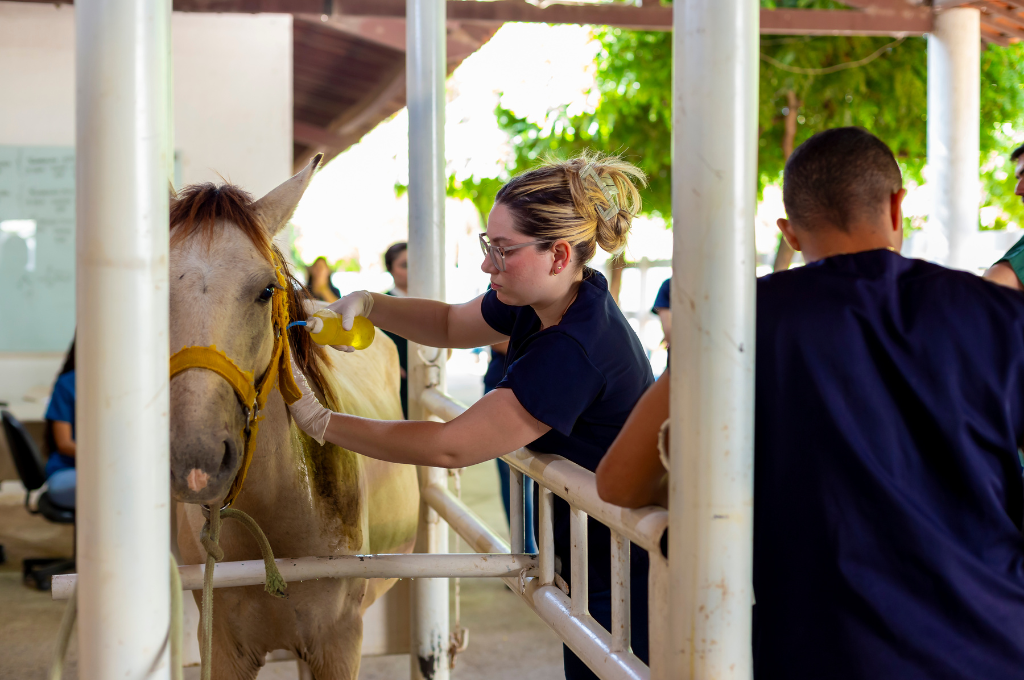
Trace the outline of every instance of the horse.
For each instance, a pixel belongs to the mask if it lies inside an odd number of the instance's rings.
[[[278,557],[413,552],[419,509],[419,492],[415,468],[373,460],[329,444],[321,445],[294,425],[282,394],[290,353],[320,400],[334,410],[377,419],[401,419],[398,358],[393,342],[381,332],[369,348],[349,355],[315,345],[303,329],[279,330],[274,321],[278,303],[286,304],[293,317],[303,320],[314,308],[272,244],[274,236],[286,225],[321,159],[318,155],[305,169],[257,201],[237,186],[204,184],[187,187],[171,200],[170,295],[170,344],[172,353],[184,347],[212,347],[257,380],[274,372],[275,334],[283,334],[287,349],[278,380],[260,414],[250,466],[244,462],[251,413],[224,376],[197,366],[178,372],[170,382],[170,448],[172,495],[179,502],[177,544],[185,563],[204,563],[206,555],[200,541],[204,505],[219,509],[231,490],[233,506],[256,519]],[[219,680],[255,678],[268,652],[286,649],[307,663],[318,680],[356,680],[360,664],[363,614],[369,606],[394,584],[394,579],[321,579],[288,584],[285,600],[272,597],[257,586],[214,590],[212,675]],[[219,539],[226,561],[260,559],[257,543],[238,522],[225,522]]]

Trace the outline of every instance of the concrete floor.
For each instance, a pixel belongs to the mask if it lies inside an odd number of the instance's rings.
[[[51,653],[65,603],[51,601],[50,596],[21,584],[21,560],[26,557],[64,556],[71,555],[72,528],[55,525],[28,513],[22,505],[23,497],[16,487],[7,482],[0,487],[0,542],[7,554],[7,563],[0,565],[0,680],[42,680],[48,676]],[[501,581],[485,579],[466,579],[461,582],[462,624],[470,630],[469,648],[458,658],[452,677],[458,680],[482,679],[493,680],[555,680],[562,677],[561,646],[554,634]],[[498,475],[493,461],[466,470],[462,483],[464,501],[493,528],[506,526],[498,489]],[[409,677],[409,655],[363,658],[360,680],[396,680]],[[457,373],[449,378],[449,392],[466,404],[480,397],[479,376]],[[269,663],[259,675],[260,680],[291,680],[298,677],[295,661]],[[68,654],[64,679],[77,678],[77,646],[73,638]],[[185,679],[199,679],[199,668],[187,668]],[[457,549],[452,535],[452,550]]]

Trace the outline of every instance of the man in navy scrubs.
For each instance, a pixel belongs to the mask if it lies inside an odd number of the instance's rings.
[[[788,243],[804,253],[807,266],[766,276],[758,281],[755,455],[755,675],[760,678],[813,679],[1024,678],[1024,497],[1018,448],[1024,438],[1024,296],[971,274],[901,257],[903,189],[899,167],[887,146],[864,130],[844,127],[815,135],[793,154],[785,168],[784,200],[789,219],[778,222]]]

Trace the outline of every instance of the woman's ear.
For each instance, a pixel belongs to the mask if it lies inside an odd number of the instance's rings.
[[[553,255],[551,274],[556,275],[569,268],[572,260],[572,246],[564,239],[559,239],[552,244],[551,251]]]

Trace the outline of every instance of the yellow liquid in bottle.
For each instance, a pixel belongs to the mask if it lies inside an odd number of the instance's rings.
[[[370,346],[375,336],[375,328],[369,320],[360,316],[355,317],[352,330],[347,332],[342,326],[342,317],[333,311],[325,309],[317,312],[313,315],[323,321],[323,327],[319,332],[310,334],[314,342],[321,345],[347,345],[359,350],[364,349]]]

